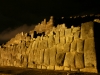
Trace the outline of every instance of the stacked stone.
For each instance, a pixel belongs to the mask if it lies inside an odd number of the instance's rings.
[[[36,38],[36,39],[33,46],[35,47],[32,47],[35,52],[34,51],[35,63],[37,64],[37,68],[40,69],[50,69],[55,70],[53,69],[58,70],[64,70],[79,71],[79,70],[82,71],[85,67],[86,62],[85,64],[84,62],[86,59],[84,51],[85,45],[84,41],[87,39],[85,38],[86,39],[82,38],[88,36],[83,32],[85,29],[82,30],[83,27],[80,28],[81,27],[74,27],[72,26],[71,28],[67,28],[66,29],[65,24],[61,24],[63,25],[59,25],[56,29],[56,30],[53,31],[53,30],[47,35],[49,36],[44,36],[43,38],[43,36]],[[93,34],[93,32],[91,28],[90,30],[90,34],[87,35],[90,36],[88,35],[92,36]],[[91,22],[88,23],[91,25]],[[83,26],[83,24],[81,25]],[[93,44],[92,42],[91,44]]]
[[[84,69],[80,69],[80,71],[87,72],[96,72],[97,74],[97,65],[96,62],[97,64],[96,59],[96,54],[95,50],[96,52],[95,48],[94,35],[94,30],[93,32],[94,28],[93,30],[94,24],[94,23],[90,21],[91,22],[82,23],[81,28],[81,39],[84,39],[84,60],[85,68]]]
[[[97,72],[96,55],[94,41],[93,24],[93,22],[85,22],[87,23],[82,23],[81,27],[77,27],[71,26],[71,28],[67,28],[65,25],[65,24],[58,25],[57,28],[53,28],[49,33],[44,36],[39,36],[36,38],[32,38],[33,34],[29,38],[26,33],[25,35],[23,33],[20,35],[24,35],[25,37],[20,37],[20,39],[19,43],[13,44],[9,43],[5,48],[0,48],[0,66],[10,66],[30,68],[45,69],[58,70],[62,70],[77,71],[90,72],[90,68],[91,70],[91,72]],[[52,16],[50,20],[47,24],[49,25],[47,26],[51,26],[53,25],[53,21],[52,18],[53,18]],[[42,23],[42,24],[46,24],[46,20],[45,19]],[[17,37],[19,37],[18,35]]]

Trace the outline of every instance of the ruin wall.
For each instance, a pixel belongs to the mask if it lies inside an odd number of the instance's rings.
[[[82,22],[81,27],[77,27],[71,26],[71,28],[68,28],[64,25],[66,24],[61,24],[56,27],[53,27],[51,31],[47,35],[43,36],[37,36],[37,38],[24,37],[27,36],[22,33],[21,32],[20,37],[16,36],[17,38],[17,40],[11,40],[14,41],[20,40],[16,43],[11,45],[7,44],[3,47],[0,48],[0,66],[13,66],[17,67],[32,68],[42,69],[55,70],[75,71],[88,72],[93,72],[97,73],[97,65],[95,48],[94,35],[93,26],[94,28],[94,22],[90,21],[90,22],[83,23]],[[24,39],[19,39],[22,38]]]

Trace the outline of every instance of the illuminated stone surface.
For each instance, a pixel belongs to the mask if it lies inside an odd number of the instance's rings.
[[[96,60],[96,56],[94,42],[94,38],[90,38],[85,40],[84,51],[84,55],[85,67],[97,67]]]
[[[77,52],[83,52],[84,50],[84,40],[80,39],[77,39]]]
[[[49,64],[50,60],[50,50],[49,49],[45,49],[44,54],[44,63],[45,65],[49,65],[50,63]]]
[[[68,67],[72,67],[75,68],[75,53],[73,52],[66,52],[64,63],[64,66]]]
[[[63,66],[64,61],[65,57],[65,53],[60,53],[56,54],[56,65],[61,66]]]
[[[81,38],[83,39],[90,38],[94,37],[93,28],[94,23],[92,22],[85,22],[87,23],[82,23],[81,28]]]
[[[75,64],[76,68],[80,69],[78,68],[84,68],[84,57],[83,53],[76,53],[75,56]]]
[[[75,71],[80,72],[78,71],[87,72],[96,72],[97,74],[97,66],[96,53],[94,41],[94,34],[93,32],[94,22],[90,21],[90,22],[81,23],[81,26],[76,27],[72,26],[67,28],[65,25],[66,24],[60,24],[55,27],[53,25],[53,18],[52,16],[48,22],[46,22],[46,19],[37,25],[34,29],[28,33],[22,33],[24,32],[19,33],[13,38],[4,45],[0,46],[0,66],[11,66],[29,68],[45,69],[52,70],[62,70],[71,71]],[[34,31],[36,31],[37,36],[35,34]],[[73,17],[76,19],[77,17],[78,16]],[[85,17],[87,16],[83,16],[83,18]],[[95,20],[94,20],[95,22],[97,21]],[[43,31],[44,33],[44,34],[42,33]],[[37,37],[33,37],[35,36]]]
[[[55,65],[56,63],[56,46],[54,46],[50,48],[50,65]]]

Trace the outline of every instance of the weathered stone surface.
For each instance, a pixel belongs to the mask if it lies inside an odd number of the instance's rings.
[[[96,68],[84,68],[79,70],[82,72],[89,72],[94,73],[98,73],[98,72]]]
[[[60,38],[60,42],[61,44],[65,44],[66,41],[64,36],[63,36],[61,37]]]
[[[50,70],[54,70],[55,68],[55,66],[50,66],[52,65],[46,67],[48,68],[46,69]]]
[[[35,60],[35,58],[33,59],[32,60],[33,56],[34,56],[32,51],[28,53],[28,62],[31,62]]]
[[[67,37],[66,35],[66,43],[71,43],[73,40],[73,36],[69,36]]]
[[[60,29],[60,37],[65,35],[65,31],[62,27],[62,29]]]
[[[37,49],[38,47],[37,48],[38,42],[36,41],[35,40],[32,46],[32,48]]]
[[[79,72],[79,69],[75,68],[71,68],[71,71],[75,71]]]
[[[14,66],[18,65],[16,63],[18,62],[14,61]]]
[[[42,65],[42,69],[46,69],[48,68],[44,65]]]
[[[40,52],[40,64],[43,64],[44,60],[44,49],[41,49]]]
[[[66,43],[65,45],[64,43],[64,48],[63,52],[65,52],[65,53],[70,51],[70,43]]]
[[[17,53],[16,58],[17,59],[21,59],[21,55],[23,55],[21,53]]]
[[[36,60],[36,64],[40,64],[40,50],[37,50],[36,53],[36,59],[35,57]]]
[[[65,36],[67,36],[67,37],[71,35],[71,28],[67,29],[65,29]]]
[[[37,68],[37,65],[32,63],[28,63],[28,68]]]
[[[32,41],[32,47],[30,48],[34,49],[35,43],[35,41]]]
[[[60,36],[60,32],[56,30],[56,35],[57,37]]]
[[[61,53],[64,49],[64,48],[63,44],[59,43],[59,45],[58,43],[56,47],[57,49],[57,53]]]
[[[64,67],[62,66],[55,66],[55,70],[64,70]]]
[[[80,37],[80,31],[78,31],[74,33],[74,39],[79,39]]]
[[[71,44],[71,50],[69,51],[74,52],[75,52],[77,47],[77,43],[75,39]]]
[[[55,44],[59,44],[60,40],[60,37],[59,36],[55,36]]]
[[[51,66],[55,65],[56,59],[56,46],[54,44],[54,46],[50,48],[50,65],[53,65]]]
[[[40,40],[38,45],[39,47],[37,48],[41,49],[44,49],[44,47],[43,40],[41,42]]]
[[[49,48],[53,46],[54,44],[54,39],[53,35],[51,36],[49,36],[48,41],[48,46]]]
[[[72,27],[67,29],[65,26],[65,24],[60,24],[57,28],[50,26],[53,25],[53,21],[51,20],[46,24],[46,19],[44,23],[43,21],[41,24],[43,29],[41,31],[41,27],[40,27],[36,30],[40,30],[39,31],[35,33],[39,33],[39,37],[38,35],[37,38],[33,37],[33,34],[27,33],[25,34],[23,33],[16,38],[10,39],[12,40],[6,43],[8,44],[0,46],[0,66],[11,66],[29,68],[45,69],[56,70],[62,70],[75,71],[79,71],[80,68],[80,71],[88,72],[97,72],[96,56],[93,36],[93,22],[87,22],[82,24],[81,27],[81,31],[79,27],[70,26]],[[45,35],[44,34],[41,36],[40,37],[41,33],[38,32],[43,32],[47,34]],[[81,34],[81,39],[80,37]],[[85,43],[84,41],[85,39]],[[46,25],[43,25],[44,24]],[[47,33],[46,32],[47,30]],[[90,70],[91,68],[91,71]]]
[[[50,60],[50,49],[45,49],[44,54],[44,63],[45,65],[49,65],[50,63],[49,64]]]
[[[91,22],[82,23],[81,26],[81,38],[84,39],[88,38],[92,38],[94,35],[93,29],[94,23],[90,21]]]
[[[84,40],[80,39],[77,39],[77,52],[83,52],[84,50]]]
[[[75,64],[76,68],[84,68],[84,57],[83,53],[76,53],[75,56]]]
[[[43,47],[44,49],[48,47],[48,43],[47,40],[43,40],[42,43],[43,41],[42,45],[43,43]]]
[[[75,68],[75,52],[66,52],[66,54],[64,62],[64,66],[68,67],[71,68],[69,67]]]
[[[64,70],[69,71],[72,69],[68,67],[64,67]]]
[[[88,38],[90,39],[86,39],[84,45],[84,55],[85,67],[96,67],[97,66],[96,61],[96,56],[95,47],[94,38]]]
[[[6,66],[7,66],[11,65],[9,64],[9,60],[6,60]],[[0,64],[1,64],[1,63],[0,62]]]
[[[72,33],[74,33],[78,31],[80,31],[80,27],[73,27],[72,29]]]
[[[38,64],[37,66],[36,64],[37,68],[37,69],[41,69],[42,67],[42,66]]]
[[[56,54],[56,65],[61,66],[63,66],[64,61],[65,57],[65,53],[60,53]]]

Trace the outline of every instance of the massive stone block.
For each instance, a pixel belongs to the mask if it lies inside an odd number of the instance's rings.
[[[82,72],[86,72],[97,73],[98,72],[96,68],[84,68],[79,70]]]
[[[67,37],[66,35],[66,43],[71,43],[73,40],[74,39],[73,36],[69,36]]]
[[[93,28],[94,24],[91,20],[90,22],[82,23],[81,26],[81,37],[82,39],[91,38],[94,36]]]
[[[47,66],[43,65],[42,64],[42,69],[47,69]]]
[[[65,36],[70,36],[72,31],[71,32],[71,28],[67,29],[65,29]]]
[[[71,50],[69,51],[74,52],[75,52],[77,47],[77,43],[75,39],[71,44]]]
[[[63,36],[61,37],[60,38],[60,42],[61,44],[65,44],[66,40],[67,39]]]
[[[66,71],[70,71],[72,69],[68,67],[66,67],[64,65],[64,70]]]
[[[43,66],[39,64],[37,65],[36,66],[37,69],[41,69],[42,67]]]
[[[39,41],[36,40],[35,47],[35,49],[38,49],[38,45]]]
[[[61,30],[60,28],[60,37],[65,35],[65,31],[63,27]]]
[[[84,50],[84,40],[80,39],[77,39],[77,52],[83,52]]]
[[[50,49],[45,49],[44,54],[44,65],[49,65],[50,63]]]
[[[28,63],[28,68],[37,68],[37,65],[32,63]]]
[[[64,49],[64,48],[63,44],[60,43],[56,45],[57,53],[61,53]]]
[[[94,38],[89,38],[85,40],[84,47],[84,55],[85,67],[97,67],[97,65],[96,62],[97,64],[96,60],[96,56],[95,47]]]
[[[50,37],[49,35],[48,42],[48,46],[49,48],[53,46],[54,44],[54,38],[52,34]]]
[[[64,63],[64,66],[71,68],[75,68],[75,52],[66,52]]]
[[[51,66],[55,65],[56,59],[56,46],[54,44],[54,46],[50,48],[50,64]]]
[[[44,49],[44,45],[43,42],[44,44],[43,40],[38,42],[40,43],[38,45],[40,46],[37,48],[41,49]]]
[[[80,37],[80,31],[78,31],[74,33],[74,39],[79,39]]]
[[[64,70],[64,67],[62,66],[55,66],[55,70]]]
[[[44,60],[44,49],[41,49],[40,52],[40,64],[43,64]]]
[[[21,55],[23,54],[17,53],[16,58],[17,59],[21,59]]]
[[[56,35],[57,37],[60,36],[60,31],[57,31],[56,29]]]
[[[54,70],[55,68],[55,66],[50,66],[52,65],[46,67],[48,68],[46,69],[50,70]]]
[[[70,51],[70,43],[67,43],[65,44],[64,45],[63,53],[64,51],[65,53]]]
[[[31,51],[27,54],[28,56],[28,62],[30,62],[35,61],[35,60],[34,56],[33,51]]]
[[[35,58],[37,63],[35,64],[40,64],[40,50],[38,50],[37,49]]]
[[[76,68],[84,68],[84,57],[83,53],[76,53],[75,56],[75,64]]]
[[[42,45],[43,43],[43,49],[47,48],[48,47],[48,43],[47,40],[43,40],[42,43],[43,41]]]
[[[72,29],[72,33],[74,33],[78,31],[80,31],[80,27],[73,27]]]
[[[64,61],[65,57],[65,54],[67,53],[59,53],[57,54],[56,55],[56,65],[59,66],[63,66]]]
[[[59,36],[55,36],[54,38],[55,40],[55,44],[59,44],[60,40],[60,37]]]

